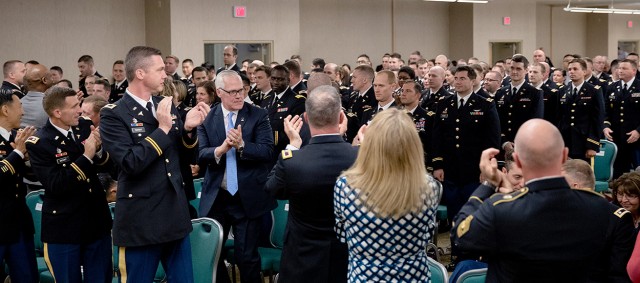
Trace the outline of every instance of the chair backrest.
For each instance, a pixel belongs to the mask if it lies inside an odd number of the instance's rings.
[[[270,242],[274,247],[282,249],[284,244],[284,237],[288,216],[289,204],[288,200],[278,200],[278,205],[275,209],[271,211],[273,223],[270,235]]]
[[[477,269],[469,270],[461,274],[458,278],[457,283],[483,283],[487,280],[486,279],[487,268],[483,268],[481,269]]]
[[[194,189],[196,197],[195,199],[190,201],[190,204],[197,210],[195,211],[199,211],[199,206],[201,198],[202,186],[204,178],[200,178],[198,179],[194,179],[193,181],[194,185]]]
[[[445,267],[434,259],[430,257],[426,257],[428,258],[428,266],[431,273],[431,277],[430,278],[432,283],[447,283],[448,281],[448,273]]]
[[[26,199],[27,206],[28,206],[33,218],[35,230],[34,241],[36,252],[39,255],[43,255],[44,250],[44,246],[41,239],[42,210],[44,190],[37,190],[31,192],[27,194]]]
[[[209,218],[192,219],[193,230],[190,234],[190,238],[193,262],[194,282],[215,282],[218,263],[221,254],[223,242],[223,229],[220,223],[213,219]]]
[[[610,181],[612,177],[613,173],[613,165],[615,161],[618,149],[614,143],[607,140],[600,140],[601,145],[600,150],[596,155],[594,159],[593,169],[594,171],[596,181]]]

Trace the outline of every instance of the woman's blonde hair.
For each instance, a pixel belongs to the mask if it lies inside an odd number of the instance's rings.
[[[173,98],[176,91],[175,84],[174,86],[173,81],[171,77],[166,77],[163,83],[164,86],[163,89],[158,95],[160,96],[169,97]]]
[[[360,190],[360,197],[368,208],[377,215],[383,217],[400,217],[412,212],[418,212],[423,206],[425,194],[430,195],[432,191],[427,178],[422,145],[413,122],[409,115],[404,111],[393,108],[377,113],[368,128],[355,163],[343,173],[346,177],[350,187]]]

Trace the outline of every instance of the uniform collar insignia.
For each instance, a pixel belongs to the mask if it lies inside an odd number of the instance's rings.
[[[137,114],[140,116],[144,116],[142,111]]]

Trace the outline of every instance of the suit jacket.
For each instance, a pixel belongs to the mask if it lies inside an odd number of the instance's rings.
[[[250,218],[258,217],[278,206],[275,200],[264,191],[264,187],[274,156],[274,150],[273,137],[267,111],[245,102],[243,108],[238,112],[235,128],[242,124],[242,134],[245,148],[240,152],[236,151],[238,191],[246,216]],[[225,123],[222,110],[222,105],[218,104],[210,112],[202,125],[198,127],[199,149],[199,161],[205,173],[200,204],[199,215],[208,215],[217,196],[226,170],[226,154],[222,155],[218,163],[215,159],[215,148],[221,145],[226,138]]]
[[[438,134],[433,135],[432,143],[433,147],[432,164],[434,170],[444,169],[445,175],[445,181],[450,181],[457,185],[462,185],[477,182],[480,172],[478,166],[480,159],[481,152],[489,147],[500,148],[500,124],[495,106],[492,100],[484,98],[472,93],[463,107],[458,110],[457,95],[451,95],[440,103],[436,112],[433,132]]]
[[[197,137],[188,137],[176,108],[172,106],[171,112],[174,117],[174,126],[167,135],[159,128],[157,120],[151,113],[133,99],[129,93],[114,104],[109,104],[101,110],[101,135],[105,149],[111,154],[113,161],[119,168],[117,199],[117,211],[114,222],[113,235],[114,245],[130,247],[164,243],[184,238],[192,229],[181,168],[189,165],[190,160],[179,157],[192,155],[197,143]],[[162,97],[153,96],[153,101],[156,108]]]
[[[116,88],[116,83],[111,84],[111,90],[109,99],[109,103],[113,103],[121,98],[125,93],[128,86],[128,82],[126,79]]]
[[[234,64],[230,69],[230,70],[235,71],[239,74],[241,73],[240,69],[236,63],[234,63]],[[223,67],[219,68],[216,72],[216,74],[218,74],[222,71],[226,69],[226,67]]]
[[[109,235],[112,225],[111,215],[106,200],[105,188],[102,187],[97,175],[98,167],[109,165],[109,154],[103,151],[101,158],[95,157],[92,161],[83,156],[84,150],[83,142],[88,138],[91,132],[91,121],[80,117],[78,125],[71,128],[76,141],[70,140],[57,130],[49,121],[38,133],[27,140],[27,148],[33,170],[45,189],[42,210],[42,232],[41,236],[43,242],[66,244],[83,244],[90,243]]]
[[[0,192],[0,231],[0,245],[8,244],[17,242],[21,233],[25,235],[34,235],[34,229],[33,219],[25,201],[27,189],[22,180],[27,170],[24,160],[14,150],[10,143],[13,142],[17,132],[13,131],[9,140],[6,140],[0,135],[0,182],[4,188]]]
[[[494,194],[493,188],[480,186],[456,216],[452,233],[452,243],[462,251],[483,254],[488,260],[487,282],[629,282],[625,269],[630,253],[633,248],[632,223],[630,215],[624,209],[614,208],[602,196],[591,191],[571,189],[563,177],[551,177],[528,183],[526,187],[511,194]]]
[[[511,85],[503,87],[496,92],[495,100],[496,106],[500,121],[501,135],[501,143],[508,142],[513,142],[516,134],[521,125],[528,120],[534,118],[544,118],[544,101],[542,92],[529,84],[525,82],[514,95]]]
[[[296,151],[284,150],[270,174],[265,189],[277,199],[289,199],[289,215],[285,234],[280,278],[285,282],[303,282],[311,279],[312,282],[346,282],[348,261],[347,246],[339,241],[334,231],[335,219],[333,211],[333,190],[336,180],[343,170],[348,169],[356,159],[357,149],[348,144],[338,135],[314,136],[308,146]]]
[[[582,86],[577,96],[573,98],[572,91],[572,84],[566,86],[560,98],[559,127],[561,133],[562,133],[565,144],[569,149],[569,154],[575,156],[583,156],[588,149],[599,151],[604,119],[604,109],[603,96],[600,87],[585,82]]]
[[[263,108],[267,109],[272,130],[275,148],[275,154],[279,154],[283,150],[289,142],[289,140],[284,130],[284,123],[283,119],[290,115],[292,116],[297,115],[301,115],[305,110],[305,102],[306,98],[304,95],[296,94],[289,88],[287,88],[282,96],[276,103],[272,104],[273,98],[276,93],[273,91],[270,92],[270,96],[264,98],[262,102]],[[275,158],[272,163],[272,166],[275,162]]]
[[[623,82],[620,80],[610,85],[605,96],[605,107],[606,113],[604,122],[605,126],[609,128],[613,131],[612,135],[614,140],[618,146],[625,145],[628,138],[627,133],[635,130],[640,131],[640,80],[635,79],[626,92],[622,90]],[[635,148],[638,148],[638,141],[629,145]]]

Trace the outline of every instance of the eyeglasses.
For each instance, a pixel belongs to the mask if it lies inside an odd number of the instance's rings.
[[[227,93],[228,95],[233,96],[243,95],[244,89],[236,90],[226,90],[222,88],[218,88],[218,89],[223,91]]]
[[[635,200],[639,198],[639,196],[635,194],[630,194],[618,193],[617,196],[619,199],[623,199],[626,198],[628,200]]]

